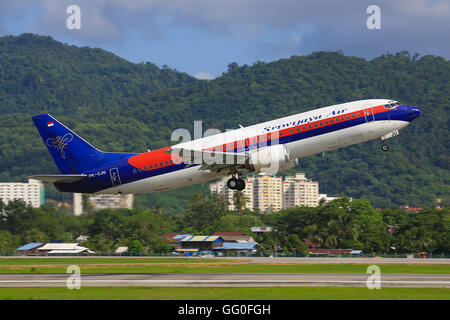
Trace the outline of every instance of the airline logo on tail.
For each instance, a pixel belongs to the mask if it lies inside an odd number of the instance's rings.
[[[56,150],[60,152],[62,159],[66,159],[65,151],[67,148],[68,143],[72,141],[73,137],[72,133],[68,133],[63,136],[64,137],[59,136],[55,138],[50,138],[46,140],[46,142],[47,146],[55,148]]]

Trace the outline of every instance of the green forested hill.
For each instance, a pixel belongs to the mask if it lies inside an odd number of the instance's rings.
[[[236,128],[238,124],[247,125],[328,105],[360,99],[389,98],[420,107],[423,111],[422,115],[390,142],[391,152],[381,153],[379,140],[327,153],[324,158],[314,156],[300,160],[299,169],[304,170],[310,178],[320,180],[320,192],[368,199],[377,207],[403,204],[407,203],[412,206],[432,206],[436,197],[443,198],[446,204],[450,201],[449,147],[450,63],[443,58],[434,56],[412,57],[406,52],[379,57],[370,61],[333,52],[318,52],[305,56],[295,56],[269,63],[256,62],[253,66],[230,64],[228,72],[212,81],[198,80],[168,68],[159,68],[151,63],[133,64],[101,49],[80,48],[59,43],[50,38],[27,34],[21,36],[0,38],[0,108],[2,115],[0,122],[0,181],[23,179],[30,174],[58,172],[32,123],[30,116],[42,112],[50,112],[99,148],[110,151],[132,151],[141,152],[170,144],[170,133],[177,128],[192,129],[194,120],[203,120],[203,128]],[[190,190],[156,194],[141,199],[140,203],[178,204]],[[50,192],[51,196],[58,197],[57,192]]]

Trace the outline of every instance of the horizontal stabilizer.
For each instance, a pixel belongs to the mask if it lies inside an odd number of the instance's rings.
[[[83,180],[87,178],[87,175],[83,174],[68,174],[66,175],[34,175],[29,177],[29,179],[33,179],[42,181],[46,182],[57,183],[71,183]]]

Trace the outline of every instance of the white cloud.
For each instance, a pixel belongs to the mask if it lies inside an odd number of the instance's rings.
[[[430,52],[440,54],[448,57],[450,50],[448,39],[448,29],[450,17],[450,3],[446,0],[398,0],[394,1],[380,0],[378,4],[381,8],[382,26],[383,31],[368,32],[366,28],[366,8],[374,1],[368,0],[342,1],[330,0],[310,0],[306,1],[290,0],[137,0],[130,1],[116,0],[57,0],[34,0],[33,7],[41,6],[45,12],[35,21],[25,24],[28,32],[70,37],[102,45],[126,41],[130,34],[145,41],[164,37],[168,32],[185,27],[229,41],[246,45],[249,50],[260,50],[267,47],[267,54],[264,58],[270,58],[293,54],[300,54],[317,50],[332,50],[343,49],[346,53],[360,55],[379,55],[379,51],[416,50],[422,53]],[[78,31],[70,31],[65,28],[66,8],[75,1],[82,11],[82,29]],[[0,22],[6,17],[20,17],[20,13],[26,10],[26,0],[15,0],[11,6],[0,3]]]
[[[193,76],[197,79],[202,80],[212,80],[216,78],[218,76],[213,74],[201,71],[199,71]]]

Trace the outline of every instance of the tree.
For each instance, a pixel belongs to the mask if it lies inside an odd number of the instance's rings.
[[[237,70],[238,66],[239,65],[235,62],[233,62],[227,65],[229,74],[230,73],[236,70]]]
[[[242,191],[237,190],[237,191],[234,192],[233,198],[234,206],[236,207],[239,214],[242,215],[243,211],[243,207],[244,209],[247,202],[247,199]]]
[[[13,253],[15,250],[19,245],[17,237],[12,235],[11,233],[5,230],[0,230],[0,254],[6,254]]]
[[[93,206],[91,202],[90,201],[90,196],[86,194],[82,194],[82,208],[83,212],[88,214],[92,212],[93,208]]]
[[[220,219],[224,214],[222,205],[218,196],[214,193],[206,196],[200,193],[193,194],[188,208],[185,213],[184,218],[184,226],[188,227],[192,227],[196,232],[201,233],[208,233],[214,230],[211,230],[214,223]]]
[[[143,246],[139,240],[133,240],[129,246],[128,248],[128,252],[132,255],[136,256],[137,255],[141,255],[144,251],[145,250]]]

